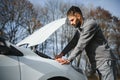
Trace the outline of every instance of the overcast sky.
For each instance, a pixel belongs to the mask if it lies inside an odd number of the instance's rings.
[[[77,2],[78,5],[79,3],[84,4],[86,6],[90,5],[91,4],[94,5],[96,7],[96,6],[100,6],[105,9],[108,10],[109,12],[112,13],[112,15],[114,15],[120,18],[120,9],[119,9],[120,8],[120,0],[63,0],[63,1],[70,1],[70,2],[73,2],[73,5],[74,5],[74,3],[76,3]],[[30,0],[31,2],[35,4],[43,4],[44,5],[44,2],[45,0]],[[47,1],[47,0],[46,0]]]

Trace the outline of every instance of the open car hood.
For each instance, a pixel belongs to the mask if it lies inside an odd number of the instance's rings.
[[[56,20],[44,26],[35,32],[31,35],[30,35],[17,44],[15,45],[20,46],[26,44],[28,45],[28,47],[34,46],[42,43],[53,33],[64,24],[65,24],[66,18],[63,18]]]

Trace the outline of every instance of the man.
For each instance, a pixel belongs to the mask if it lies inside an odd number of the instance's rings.
[[[75,34],[73,38],[63,50],[60,54],[56,56],[56,59],[59,63],[64,64],[68,64],[75,59],[75,57],[79,55],[84,50],[86,51],[87,55],[92,66],[92,69],[97,70],[99,74],[100,79],[105,80],[116,80],[115,74],[114,71],[115,71],[114,68],[113,59],[113,55],[110,51],[110,49],[107,43],[107,41],[103,35],[101,30],[99,26],[95,20],[94,19],[90,19],[84,20],[82,13],[80,9],[81,8],[75,7],[77,6],[73,6],[68,10],[67,15],[67,17],[70,22],[70,24],[74,26],[76,29],[77,27],[77,32]],[[62,59],[62,55],[63,56],[68,53],[68,52],[72,50],[73,48],[73,50],[68,58],[69,59]]]

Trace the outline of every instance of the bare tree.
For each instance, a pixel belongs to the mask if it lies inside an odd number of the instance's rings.
[[[28,35],[29,32],[30,35],[35,29],[37,29],[39,25],[40,27],[40,21],[37,19],[36,18],[37,14],[35,13],[32,5],[29,1],[25,0],[0,0],[0,13],[1,11],[0,16],[0,26],[3,26],[0,28],[4,29],[4,30],[8,37],[9,41],[15,44],[16,43],[23,38]],[[27,32],[26,34],[26,28],[28,32],[28,34]],[[29,26],[31,25],[32,27]]]

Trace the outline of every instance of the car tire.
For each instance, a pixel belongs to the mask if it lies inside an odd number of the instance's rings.
[[[70,79],[63,77],[53,77],[51,78],[47,79],[49,80],[70,80]]]

